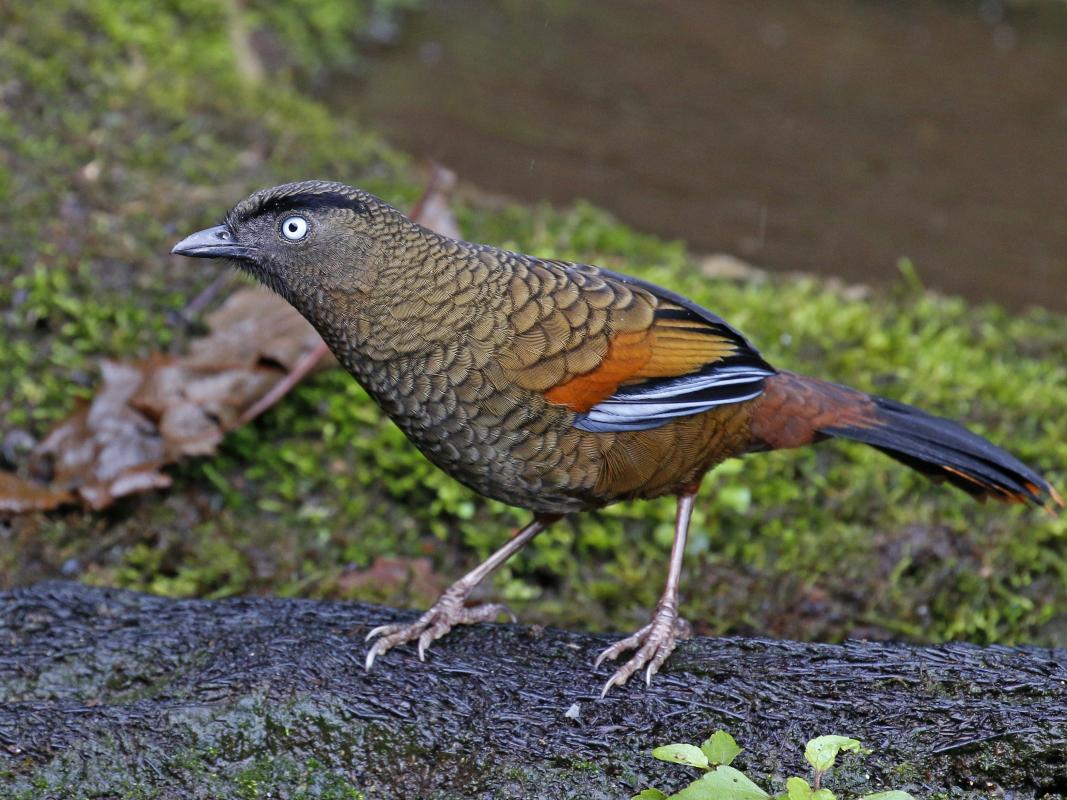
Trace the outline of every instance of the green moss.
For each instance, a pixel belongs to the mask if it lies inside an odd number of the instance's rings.
[[[218,768],[219,756],[210,748],[205,750],[187,749],[178,753],[164,763],[156,765],[156,774],[165,773],[171,780],[199,797],[222,797],[255,800],[259,798],[285,797],[294,800],[364,800],[365,795],[342,768],[327,766],[313,757],[302,761],[290,757],[262,754],[249,758],[237,769],[228,764]],[[72,780],[65,777],[50,778],[40,773],[29,778],[0,774],[0,780],[9,780],[13,800],[48,797],[92,798],[105,796],[122,800],[149,800],[170,795],[135,780],[93,769],[87,779]],[[46,771],[49,775],[64,776],[77,773],[59,760]]]
[[[165,254],[180,233],[208,224],[251,188],[312,175],[349,179],[405,207],[419,192],[402,159],[359,125],[301,96],[283,73],[263,86],[241,80],[231,54],[223,6],[207,0],[175,0],[163,7],[68,0],[1,10],[0,73],[17,76],[0,111],[0,196],[14,197],[0,253],[0,413],[4,430],[23,428],[39,436],[93,390],[100,357],[130,358],[181,346],[191,333],[173,322],[174,312],[217,274],[214,267],[175,261]],[[314,376],[265,417],[228,437],[216,458],[182,464],[170,492],[129,499],[102,516],[77,512],[21,522],[0,554],[0,583],[10,585],[56,574],[169,594],[211,596],[261,592],[424,605],[432,591],[499,545],[524,513],[477,497],[426,463],[347,375],[337,371]],[[682,608],[701,633],[763,633],[820,640],[870,633],[918,639],[1067,644],[1066,520],[1023,509],[975,504],[860,446],[829,444],[810,450],[754,456],[724,465],[708,477],[694,518]],[[1041,469],[1062,489],[1067,485],[1067,448],[1062,409],[1067,406],[1066,318],[1039,310],[1023,315],[924,293],[911,272],[890,292],[869,297],[805,278],[769,277],[737,281],[709,277],[681,244],[641,235],[585,203],[569,209],[460,206],[460,223],[470,238],[543,255],[599,263],[663,283],[710,307],[747,333],[774,364],[858,386],[963,420]],[[658,596],[669,546],[673,505],[668,500],[619,506],[558,524],[502,570],[491,592],[507,599],[527,620],[587,628],[633,628]],[[435,574],[427,586],[344,580],[382,555],[431,559]],[[305,73],[316,67],[294,48],[289,57]],[[254,25],[273,25],[254,5]]]

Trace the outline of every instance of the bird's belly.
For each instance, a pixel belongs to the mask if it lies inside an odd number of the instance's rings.
[[[409,414],[391,415],[398,426],[429,460],[452,477],[482,495],[539,513],[570,513],[603,505],[594,490],[602,461],[598,448],[582,445],[583,434],[562,420],[512,418],[501,422],[461,415],[414,417]]]
[[[749,438],[745,404],[721,407],[707,413],[678,419],[653,430],[618,433],[587,432],[574,427],[574,413],[535,396],[504,404],[509,410],[504,414],[495,413],[492,403],[472,406],[456,402],[410,404],[396,409],[388,399],[381,402],[386,411],[426,457],[449,475],[482,495],[539,513],[567,513],[601,507],[621,500],[652,497],[679,491],[697,481],[709,469],[726,458],[744,452]]]

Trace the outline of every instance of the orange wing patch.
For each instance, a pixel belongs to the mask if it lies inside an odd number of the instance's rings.
[[[550,402],[566,406],[579,413],[587,412],[596,405],[612,396],[620,387],[651,379],[680,377],[698,371],[707,365],[737,353],[736,345],[729,340],[695,326],[692,321],[658,318],[647,331],[620,333],[612,339],[605,357],[595,369],[570,379],[548,390],[545,395]]]
[[[622,382],[635,376],[651,360],[653,353],[650,331],[642,331],[621,333],[612,339],[608,351],[598,367],[588,372],[573,378],[548,390],[545,395],[550,402],[568,407],[577,412],[586,412],[601,401],[611,396]]]
[[[652,338],[652,358],[632,377],[636,379],[677,377],[694,372],[705,366],[735,354],[737,349],[734,343],[713,333],[708,329],[694,327],[693,322],[671,319],[657,319],[650,331]]]

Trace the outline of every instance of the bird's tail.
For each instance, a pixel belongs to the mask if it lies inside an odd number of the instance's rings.
[[[1049,509],[1065,503],[1049,482],[1009,453],[954,422],[907,405],[846,387],[787,372],[780,372],[766,380],[764,393],[754,404],[750,425],[758,449],[792,448],[833,436],[865,443],[936,480],[947,481],[980,499],[988,497],[1007,502],[1032,503]]]

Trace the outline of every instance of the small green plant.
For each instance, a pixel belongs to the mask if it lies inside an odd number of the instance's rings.
[[[759,800],[772,797],[743,773],[730,765],[741,750],[732,736],[722,730],[718,730],[699,746],[680,743],[655,748],[651,754],[657,759],[700,769],[705,773],[677,793],[668,795],[656,788],[644,789],[631,800]],[[787,778],[785,792],[774,796],[775,800],[836,800],[836,795],[821,785],[824,777],[835,764],[838,754],[844,752],[868,753],[857,739],[827,734],[810,740],[805,747],[805,757],[813,769],[812,783],[799,775]],[[865,795],[856,800],[915,800],[909,793],[901,791],[887,791]]]

